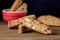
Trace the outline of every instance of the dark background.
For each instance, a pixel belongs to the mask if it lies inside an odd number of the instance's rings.
[[[24,3],[25,1],[28,5],[28,14],[33,14],[33,12],[36,16],[45,15],[49,15],[47,14],[52,15],[59,17],[60,17],[60,1],[58,0],[24,0]],[[2,20],[2,13],[1,13],[3,9],[10,8],[12,5],[14,1],[15,0],[0,0],[0,20]]]
[[[14,1],[15,0],[0,0],[0,20],[4,20],[2,18],[2,10],[8,8],[10,8],[12,4]]]

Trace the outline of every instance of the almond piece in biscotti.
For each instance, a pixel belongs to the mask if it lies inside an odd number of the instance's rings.
[[[24,0],[15,0],[15,1],[10,9],[10,11],[16,11],[21,5],[23,1]]]
[[[42,22],[44,24],[54,26],[60,26],[60,18],[55,17],[55,16],[48,15],[44,15],[39,17],[38,16],[38,21]]]
[[[23,12],[27,12],[27,7],[24,7],[23,10]]]

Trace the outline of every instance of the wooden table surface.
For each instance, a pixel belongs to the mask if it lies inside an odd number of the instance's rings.
[[[17,31],[17,29],[8,29],[7,25],[8,24],[4,22],[0,22],[0,40],[60,40],[60,27],[52,27],[53,31],[54,29],[54,34],[52,35],[44,35],[36,32],[32,32],[21,34],[20,35]]]

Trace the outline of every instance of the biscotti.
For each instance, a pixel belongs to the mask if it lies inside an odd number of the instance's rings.
[[[27,5],[28,4],[24,3],[15,11],[18,12],[26,12],[27,10]]]
[[[19,25],[18,21],[20,20],[17,19],[15,20],[8,21],[8,28],[12,28]]]
[[[21,23],[18,27],[18,33],[23,33],[24,31],[24,27]]]
[[[16,11],[21,5],[23,1],[24,0],[15,0],[15,1],[10,9],[10,11]]]
[[[38,16],[38,21],[42,22],[44,24],[54,26],[60,26],[60,18],[55,17],[55,16],[48,15],[44,15],[39,17]]]

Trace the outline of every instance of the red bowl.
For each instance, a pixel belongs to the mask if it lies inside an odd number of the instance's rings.
[[[17,19],[19,18],[27,15],[27,12],[12,12],[8,10],[10,9],[4,9],[3,11],[2,9],[3,20],[7,22],[8,21],[12,20]]]

